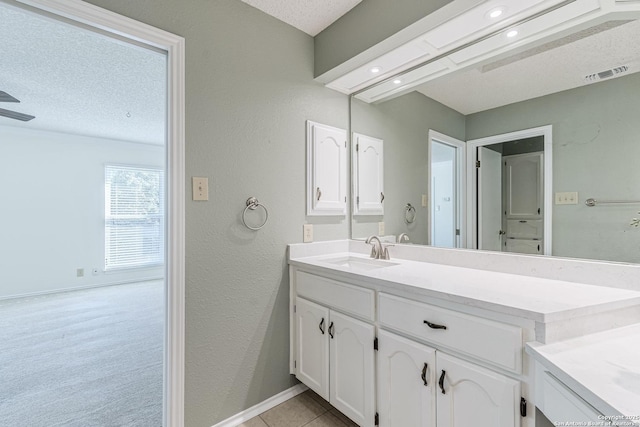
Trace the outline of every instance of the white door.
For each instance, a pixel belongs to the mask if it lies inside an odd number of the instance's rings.
[[[329,341],[328,337],[329,317],[329,309],[298,297],[296,301],[296,323],[297,327],[296,354],[296,377],[323,398],[329,401]]]
[[[354,190],[355,198],[354,215],[384,215],[384,174],[383,141],[379,139],[360,134],[354,133],[353,155],[354,161]]]
[[[431,244],[437,247],[458,248],[457,237],[459,228],[458,219],[458,169],[456,147],[431,140],[431,147]]]
[[[438,383],[437,398],[437,427],[519,427],[521,422],[519,410],[520,392],[520,382],[473,364],[442,353],[438,353],[436,362]]]
[[[307,178],[308,183],[307,192],[307,215],[345,215],[346,211],[347,185],[347,134],[345,130],[313,122],[307,120],[307,153],[308,157]]]
[[[361,426],[374,426],[375,409],[374,372],[374,349],[375,327],[371,325],[332,311],[329,331],[330,337],[330,403],[344,414]]]
[[[524,154],[505,157],[505,207],[507,219],[542,219],[543,211],[543,153],[540,152]]]
[[[502,157],[500,153],[484,147],[478,147],[477,152],[477,158],[480,163],[477,169],[478,175],[478,217],[477,221],[478,227],[478,249],[498,251],[502,251]]]
[[[379,426],[384,427],[405,427],[409,426],[424,427],[435,427],[436,423],[435,389],[436,358],[434,349],[385,331],[378,331],[379,349],[377,359],[377,379]]]

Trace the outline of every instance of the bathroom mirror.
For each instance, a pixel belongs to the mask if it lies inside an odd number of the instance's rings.
[[[632,224],[634,218],[640,217],[640,74],[640,20],[618,20],[606,22],[569,34],[551,43],[481,63],[474,67],[442,76],[374,102],[367,102],[351,96],[351,131],[384,140],[384,215],[352,215],[352,238],[364,238],[373,234],[383,234],[392,239],[405,232],[413,244],[430,244],[437,241],[432,225],[438,210],[450,209],[456,198],[442,193],[433,200],[434,161],[447,153],[430,145],[430,133],[460,141],[468,147],[468,141],[525,130],[550,126],[553,143],[549,154],[550,197],[543,209],[549,217],[552,238],[549,253],[554,256],[640,263],[640,229]],[[453,230],[461,235],[453,247],[472,247],[467,235],[471,218],[466,177],[452,179],[452,189],[459,188],[462,194],[456,207],[461,212],[459,223]],[[415,219],[410,222],[406,220],[406,205],[415,207]],[[474,173],[464,160],[461,165],[465,173]],[[587,206],[586,199],[596,199],[595,206]],[[504,212],[504,197],[498,199]]]

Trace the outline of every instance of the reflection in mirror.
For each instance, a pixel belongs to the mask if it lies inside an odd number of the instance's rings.
[[[466,141],[549,125],[553,131],[552,202],[540,209],[551,218],[552,245],[551,254],[558,256],[640,263],[640,229],[630,225],[640,209],[640,170],[637,166],[640,155],[640,82],[638,44],[640,29],[639,21],[630,21],[577,36],[537,51],[481,64],[476,68],[447,75],[394,98],[370,104],[352,97],[352,131],[385,140],[384,165],[384,215],[368,217],[353,217],[352,238],[362,238],[379,232],[379,223],[384,223],[385,234],[393,237],[406,232],[413,244],[439,244],[440,231],[435,213],[439,196],[432,191],[430,170],[436,158],[429,155],[429,131],[433,130],[460,140]],[[416,210],[415,222],[405,222],[405,207],[409,202]],[[589,198],[606,201],[624,201],[630,203],[600,204],[590,207],[584,203]],[[549,87],[546,93],[526,97],[529,86]],[[493,103],[496,98],[508,99],[511,90],[525,94],[518,100]],[[608,67],[594,68],[601,56],[607,56]],[[624,66],[625,72],[597,74],[602,69],[612,70]],[[502,213],[498,232],[506,232],[506,219]],[[572,67],[572,59],[581,57],[582,68]],[[555,85],[558,78],[572,81],[563,85]],[[500,246],[504,249],[504,236],[500,235]],[[430,228],[430,212],[435,221]],[[502,190],[497,197],[504,203]],[[595,71],[597,77],[587,82]],[[513,189],[516,197],[520,190]]]

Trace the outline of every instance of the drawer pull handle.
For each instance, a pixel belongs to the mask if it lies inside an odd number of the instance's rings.
[[[319,325],[319,328],[322,334],[325,334],[324,325],[325,320],[323,317]]]
[[[447,373],[443,369],[441,375],[439,379],[439,384],[442,394],[447,394],[445,393],[444,384],[445,374]]]
[[[424,386],[428,386],[427,380],[426,377],[428,366],[428,364],[426,363],[424,363],[424,368],[423,366],[421,377],[424,383]]]
[[[447,328],[446,326],[433,323],[430,322],[426,320],[425,319],[423,323],[428,325],[431,329],[441,329],[446,330]]]
[[[334,322],[331,322],[328,329],[328,332],[332,340],[334,337],[333,332]]]

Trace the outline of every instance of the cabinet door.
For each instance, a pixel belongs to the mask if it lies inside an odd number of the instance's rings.
[[[354,161],[354,214],[359,215],[383,215],[384,211],[383,207],[384,195],[384,176],[383,171],[384,167],[383,156],[383,141],[372,137],[354,133],[353,157]]]
[[[329,341],[328,337],[329,315],[329,309],[298,297],[296,301],[296,327],[297,335],[296,358],[296,375],[298,379],[325,399],[329,401]]]
[[[333,215],[342,216],[346,214],[347,183],[347,150],[346,146],[347,134],[345,130],[332,127],[308,121],[307,126],[307,215]]]
[[[506,219],[541,219],[543,210],[543,152],[533,153],[504,157],[505,165],[504,177],[505,181],[505,201]]]
[[[344,414],[361,426],[373,426],[375,413],[374,370],[374,346],[375,331],[374,326],[332,311],[329,332],[331,338],[330,343],[330,403]]]
[[[463,427],[467,426],[482,427],[520,427],[519,403],[520,399],[520,382],[473,364],[442,353],[438,353],[436,362],[438,387],[437,393],[437,427]]]
[[[436,361],[435,350],[426,346],[406,339],[385,331],[380,331],[378,335],[379,343],[379,349],[377,359],[377,383],[379,422],[380,427],[435,427],[436,423],[435,385]]]

